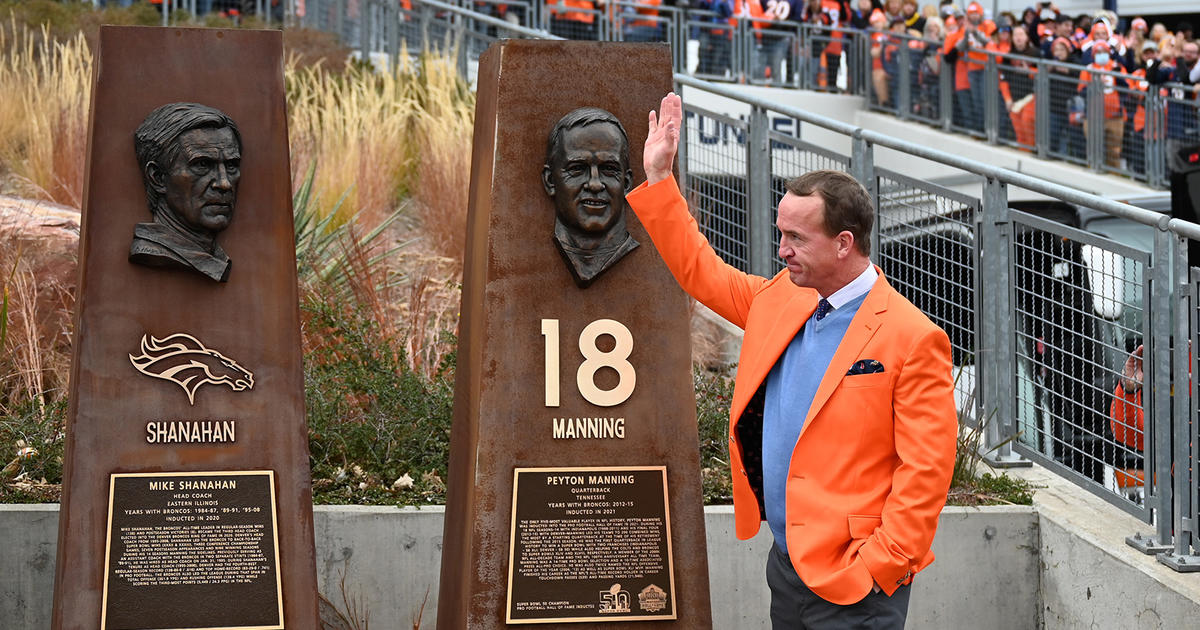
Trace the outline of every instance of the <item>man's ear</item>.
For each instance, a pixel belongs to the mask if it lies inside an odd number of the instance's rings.
[[[627,169],[625,172],[624,181],[624,192],[627,194],[631,192],[633,188],[633,173],[631,169]]]
[[[838,241],[839,255],[844,256],[848,256],[855,247],[855,240],[854,236],[850,231],[844,230],[838,234],[835,238]]]
[[[153,189],[160,194],[164,194],[166,190],[166,182],[165,184],[166,174],[154,161],[149,161],[145,167],[146,177]]]
[[[553,197],[555,193],[556,189],[552,179],[552,169],[550,164],[544,164],[542,174],[542,182],[547,195]]]

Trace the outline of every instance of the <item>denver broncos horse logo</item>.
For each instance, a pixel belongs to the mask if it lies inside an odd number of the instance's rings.
[[[204,384],[226,385],[235,391],[251,390],[254,384],[252,373],[219,352],[205,347],[199,340],[187,334],[177,333],[161,339],[146,334],[141,338],[141,355],[129,355],[132,364],[141,373],[153,377],[171,381],[182,387],[188,395],[189,403],[194,405],[194,396],[197,389]]]

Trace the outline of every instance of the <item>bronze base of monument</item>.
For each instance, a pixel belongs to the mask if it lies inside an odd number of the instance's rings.
[[[54,629],[197,627],[316,629],[319,623],[300,341],[281,34],[277,31],[101,27],[94,72],[79,260],[80,269],[53,613]],[[219,234],[219,245],[235,263],[225,283],[188,270],[144,266],[129,261],[135,226],[152,220],[142,175],[134,153],[134,132],[153,109],[177,101],[199,103],[224,111],[241,129],[241,176],[233,222]]]
[[[633,182],[645,180],[640,161],[649,112],[673,86],[669,49],[664,45],[508,40],[493,45],[480,58],[469,217],[438,621],[439,629],[496,629],[523,622],[569,627],[704,629],[712,627],[688,324],[688,303],[631,210],[625,218],[629,235],[640,244],[580,285],[555,242],[556,206],[541,178],[548,137],[561,117],[588,105],[612,112],[626,128]],[[529,485],[552,478],[563,486],[539,492]]]

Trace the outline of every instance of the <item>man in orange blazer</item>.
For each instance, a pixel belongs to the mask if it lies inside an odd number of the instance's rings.
[[[767,562],[767,580],[772,592],[771,617],[774,628],[903,628],[912,576],[932,562],[931,544],[953,470],[957,430],[950,345],[946,334],[890,286],[868,257],[874,209],[864,188],[846,174],[822,170],[791,180],[778,209],[779,251],[788,268],[770,279],[746,274],[724,263],[701,234],[671,173],[682,123],[681,98],[671,93],[662,100],[659,116],[651,111],[643,161],[648,181],[626,197],[678,282],[692,296],[745,331],[732,404],[729,432],[737,537],[751,539],[765,519],[776,539]]]

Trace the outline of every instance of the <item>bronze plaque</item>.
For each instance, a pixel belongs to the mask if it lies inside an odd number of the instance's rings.
[[[514,474],[514,491],[509,564],[508,623],[532,623],[675,619],[675,613],[666,466],[643,467],[517,468]]]
[[[450,465],[437,625],[444,630],[494,630],[525,620],[573,621],[577,627],[638,628],[655,619],[658,629],[698,630],[712,627],[690,349],[688,301],[623,197],[644,176],[641,163],[648,113],[672,87],[671,53],[666,45],[601,42],[506,40],[492,45],[480,59]],[[529,564],[526,578],[510,555],[520,550],[513,518],[552,502],[543,489],[532,490],[520,470],[598,468],[638,471],[666,477],[660,489],[637,496],[631,511],[671,515],[662,553],[679,560],[639,587],[620,568],[596,581],[565,580],[559,597],[543,591],[553,586]],[[600,592],[619,584],[629,597],[631,613],[599,612]],[[651,608],[661,596],[667,606],[652,613],[640,614],[638,595],[651,586],[644,599]],[[534,603],[563,602],[592,608],[534,610]],[[514,479],[521,479],[517,499],[529,505],[514,504]],[[509,603],[508,575],[513,576],[513,603]]]
[[[224,627],[317,628],[318,614],[307,432],[305,417],[281,32],[270,31],[102,26],[96,47],[79,254],[79,276],[52,627],[56,630],[94,630],[105,623],[107,628],[193,627],[207,619]],[[135,585],[119,573],[121,552],[107,564],[109,508],[113,508],[113,541],[120,546],[120,530],[152,515],[125,513],[152,499],[123,486],[161,473],[216,474],[237,477],[239,491],[205,500],[270,510],[254,516],[273,520],[271,573],[246,583],[148,585],[140,574]],[[179,537],[168,540],[181,562],[194,564],[194,550]],[[155,527],[184,525],[160,521]]]
[[[123,473],[111,475],[108,517],[104,601],[101,630],[165,630],[170,629],[271,630],[283,628],[283,600],[280,580],[273,471],[230,472],[158,473]],[[172,606],[145,608],[145,601],[170,601]]]

